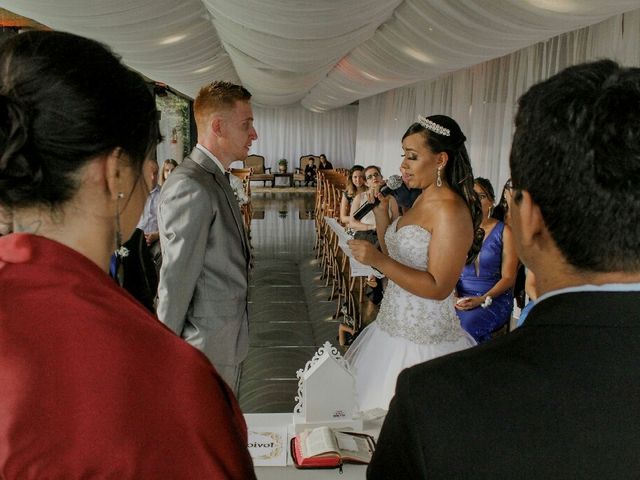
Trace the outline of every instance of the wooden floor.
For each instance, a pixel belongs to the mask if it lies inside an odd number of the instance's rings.
[[[320,279],[320,271],[312,248],[315,236],[312,215],[315,190],[310,191],[253,193],[254,219],[252,223],[252,241],[255,260],[249,287],[249,312],[250,346],[248,356],[243,364],[238,397],[243,413],[293,412],[298,384],[295,371],[304,367],[306,363],[327,339],[336,345],[338,321],[332,318],[337,303],[328,300],[329,290]]]

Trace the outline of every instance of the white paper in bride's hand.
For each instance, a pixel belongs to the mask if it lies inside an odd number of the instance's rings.
[[[287,466],[287,453],[288,443],[287,426],[261,427],[256,427],[248,426],[248,447],[255,466]]]

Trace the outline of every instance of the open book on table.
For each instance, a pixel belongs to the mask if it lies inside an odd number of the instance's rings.
[[[336,430],[326,427],[320,427],[305,431],[291,438],[291,455],[297,468],[338,468],[344,463],[369,463],[375,449],[375,442],[373,437],[367,434]]]

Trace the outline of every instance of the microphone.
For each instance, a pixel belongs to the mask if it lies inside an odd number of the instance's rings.
[[[398,175],[393,175],[388,178],[386,183],[379,191],[383,196],[387,196],[395,190],[403,185],[402,177]],[[380,202],[376,197],[373,203],[367,202],[360,206],[353,216],[357,220],[359,221],[377,206]]]

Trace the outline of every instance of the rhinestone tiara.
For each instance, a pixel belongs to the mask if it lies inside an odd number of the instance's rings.
[[[450,130],[430,120],[423,116],[418,115],[418,122],[425,128],[437,134],[445,136],[450,136]]]

